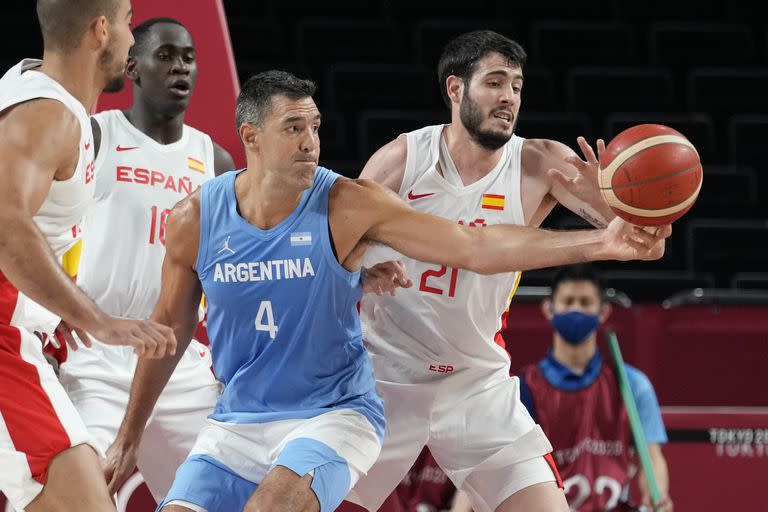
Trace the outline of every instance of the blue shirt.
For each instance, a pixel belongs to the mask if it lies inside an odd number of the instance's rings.
[[[648,444],[662,444],[668,441],[655,392],[650,380],[639,370],[629,365],[625,364],[628,379]],[[579,375],[555,359],[551,352],[537,364],[547,381],[554,387],[568,391],[578,391],[591,385],[598,377],[602,368],[602,358],[600,352],[596,351],[594,356],[588,363],[583,374]],[[535,419],[535,407],[529,389],[521,377],[521,400]]]
[[[334,254],[328,221],[329,192],[339,175],[318,166],[312,186],[304,192],[296,209],[278,225],[268,230],[258,229],[240,216],[235,193],[235,178],[243,171],[227,173],[201,185],[200,240],[196,267],[208,304],[208,331],[216,376],[226,386],[211,417],[218,421],[236,423],[257,423],[287,419],[308,418],[337,409],[353,409],[367,417],[382,438],[384,430],[383,405],[375,390],[375,382],[369,357],[362,343],[361,328],[356,306],[361,296],[360,272],[350,272],[342,267]]]

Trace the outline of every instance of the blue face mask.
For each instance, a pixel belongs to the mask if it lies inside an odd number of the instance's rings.
[[[565,313],[554,313],[551,321],[551,325],[564,340],[570,344],[574,345],[578,345],[582,343],[598,328],[599,322],[599,314],[590,315],[579,311],[570,311]]]

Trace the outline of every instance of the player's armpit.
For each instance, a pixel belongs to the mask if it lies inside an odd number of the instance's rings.
[[[360,179],[370,179],[382,185],[395,192],[399,192],[404,176],[407,157],[407,139],[405,135],[400,136],[382,147],[374,153],[365,165],[360,175]]]

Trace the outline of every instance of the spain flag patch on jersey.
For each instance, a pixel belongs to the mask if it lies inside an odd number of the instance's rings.
[[[194,158],[188,156],[187,160],[189,169],[194,171],[199,172],[204,174],[206,171],[204,163]]]
[[[481,207],[485,209],[498,210],[504,210],[505,202],[505,195],[487,194],[483,194],[481,201]]]

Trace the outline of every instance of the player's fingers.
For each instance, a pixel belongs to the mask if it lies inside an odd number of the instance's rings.
[[[657,226],[655,233],[655,237],[656,236],[660,238],[667,238],[671,236],[672,232],[672,225],[670,224],[665,224],[667,225]]]
[[[69,327],[62,323],[56,328],[56,330],[54,338],[63,339],[66,344],[73,350],[76,351],[78,347],[76,340],[75,340]]]
[[[643,243],[639,241],[628,235],[624,235],[623,240],[626,244],[637,252],[641,257],[649,252],[649,247]]]
[[[157,338],[163,345],[163,355],[175,355],[177,347],[177,342],[174,331],[171,327],[152,321],[148,321],[147,323],[157,334]]]
[[[141,326],[145,333],[156,343],[154,352],[152,358],[161,358],[165,356],[168,348],[168,339],[163,331],[162,333],[160,324],[154,324],[148,321],[149,322],[142,322]]]
[[[127,341],[128,345],[133,347],[135,354],[139,357],[144,357],[145,353],[147,352],[147,348],[143,340],[137,337],[131,336]]]
[[[556,169],[548,169],[548,175],[557,182],[563,186],[567,188],[573,183],[573,179],[570,178],[560,171]]]
[[[576,155],[569,155],[563,159],[568,163],[577,168],[578,172],[583,172],[587,168],[589,164],[578,156]]]
[[[649,247],[654,245],[665,238],[659,237],[654,233],[640,227],[635,226],[632,231],[631,236],[636,239],[648,245]]]
[[[601,158],[603,154],[604,154],[606,150],[605,143],[603,139],[598,139],[596,143],[598,155],[598,158]]]
[[[78,328],[73,329],[77,335],[80,341],[84,346],[89,348],[92,347],[93,343],[89,335],[83,330]]]
[[[50,343],[54,348],[59,349],[61,348],[61,342],[57,333],[54,333],[53,337],[48,335],[44,333],[40,336],[42,336],[43,346],[45,346],[46,341],[50,342]]]
[[[580,147],[585,158],[588,163],[593,164],[597,163],[597,157],[596,157],[593,149],[583,136],[579,136],[577,139],[577,142]]]

